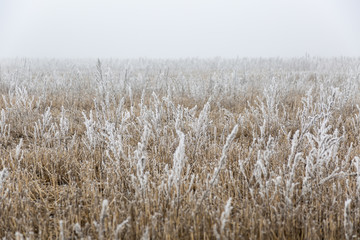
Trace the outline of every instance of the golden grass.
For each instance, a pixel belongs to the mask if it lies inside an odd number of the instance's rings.
[[[142,86],[133,89],[133,103],[127,90],[114,93],[115,102],[108,104],[106,119],[124,130],[117,130],[122,142],[122,153],[116,157],[109,149],[108,142],[101,138],[91,151],[85,145],[87,139],[83,113],[89,118],[90,111],[100,113],[93,101],[95,97],[99,105],[104,102],[104,98],[96,93],[95,87],[85,85],[84,89],[57,91],[52,91],[40,104],[29,109],[6,107],[4,100],[0,98],[0,109],[5,109],[10,132],[9,139],[0,138],[0,169],[7,169],[8,175],[0,190],[0,236],[9,239],[25,237],[31,239],[100,239],[141,239],[147,231],[150,239],[216,239],[218,233],[221,239],[345,239],[344,216],[344,204],[347,199],[352,199],[350,217],[353,227],[351,234],[360,236],[360,210],[354,162],[360,152],[359,137],[359,125],[352,125],[352,120],[358,112],[354,104],[360,104],[359,99],[353,99],[332,109],[328,125],[332,126],[328,134],[333,134],[336,128],[343,137],[334,156],[329,156],[329,166],[324,169],[324,176],[329,176],[335,167],[335,156],[340,160],[339,166],[346,174],[333,177],[322,183],[316,174],[310,180],[311,192],[303,193],[303,186],[306,168],[306,160],[298,162],[291,180],[295,184],[293,192],[288,199],[286,193],[286,181],[289,177],[286,166],[291,152],[292,140],[296,131],[302,130],[299,113],[304,107],[305,90],[297,89],[280,91],[278,119],[271,121],[272,113],[265,116],[256,105],[257,99],[264,99],[264,92],[257,86],[229,97],[220,92],[212,97],[207,121],[197,127],[207,127],[198,135],[193,125],[208,99],[187,94],[174,94],[171,99],[172,107],[164,98],[168,97],[166,88],[155,91],[159,102],[151,95],[152,91],[146,89],[143,104],[145,110],[140,109]],[[169,188],[169,170],[173,169],[174,154],[179,145],[179,137],[176,131],[176,121],[180,122],[178,129],[185,134],[185,151],[186,159],[179,181],[178,189],[173,185]],[[145,188],[141,188],[137,171],[139,167],[135,152],[138,148],[146,125],[150,131],[144,151],[146,162],[143,169],[148,179]],[[52,123],[55,127],[54,133],[47,136],[34,136],[35,123],[41,121],[47,107],[51,107]],[[219,162],[226,139],[236,124],[240,127],[226,154],[226,161],[213,185],[208,185]],[[54,135],[59,128],[62,106],[66,111],[69,127],[65,135]],[[295,151],[304,159],[309,155],[312,148],[307,138],[304,138]],[[124,96],[123,113],[130,112],[129,118],[123,125],[116,115],[117,105]],[[221,232],[221,217],[228,199],[231,198],[231,213]],[[267,172],[255,175],[259,158],[264,158]],[[43,95],[41,88],[30,91],[29,96],[34,96],[34,102]],[[262,124],[267,116],[263,138],[264,142],[259,142]],[[21,155],[16,159],[16,148],[22,138]],[[96,128],[96,135],[104,136],[104,128]],[[319,101],[316,87],[314,93],[314,105]],[[315,134],[316,122],[308,132]],[[116,228],[126,220],[121,229],[117,233]],[[317,81],[312,74],[308,83]],[[193,113],[183,109],[196,107]],[[99,124],[105,127],[105,121],[98,119]],[[104,199],[108,200],[108,207],[103,206]],[[184,111],[182,116],[176,115],[177,111]],[[239,160],[243,165],[243,173],[239,165]],[[7,99],[8,90],[2,93]],[[151,116],[158,111],[159,117]],[[250,105],[258,110],[252,112]],[[155,79],[149,86],[157,84]],[[351,143],[352,148],[346,160]],[[63,231],[59,228],[62,220]],[[45,130],[51,129],[51,124]]]

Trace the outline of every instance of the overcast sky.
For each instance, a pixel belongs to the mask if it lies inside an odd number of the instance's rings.
[[[140,57],[155,58],[204,57],[296,57],[303,56],[307,53],[313,56],[360,56],[360,0],[208,0],[0,0],[0,58],[4,57],[95,58],[136,58]]]

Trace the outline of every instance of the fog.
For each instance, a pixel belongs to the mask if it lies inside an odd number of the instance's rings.
[[[231,58],[236,57],[298,57],[306,54],[323,57],[340,56],[360,56],[360,1],[354,0],[237,0],[167,0],[50,0],[0,0],[0,58],[14,57],[57,58],[135,58],[144,57],[148,58],[221,57]]]

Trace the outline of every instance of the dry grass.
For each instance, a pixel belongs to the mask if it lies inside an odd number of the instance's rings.
[[[356,239],[360,237],[360,144],[360,113],[355,104],[359,104],[359,59],[337,59],[243,60],[154,61],[89,63],[77,62],[74,69],[69,62],[50,61],[21,64],[15,61],[2,61],[0,109],[4,112],[0,123],[0,167],[2,175],[0,189],[0,236],[9,239],[141,239]]]

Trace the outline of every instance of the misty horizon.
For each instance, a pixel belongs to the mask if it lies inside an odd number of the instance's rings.
[[[78,59],[91,58],[136,59],[140,58],[151,59],[208,58],[295,58],[307,56],[322,57],[360,57],[360,51],[360,2],[353,0],[329,0],[291,2],[283,0],[263,1],[221,1],[217,0],[207,1],[174,1],[170,2],[161,0],[149,1],[140,0],[132,1],[84,1],[56,0],[52,1],[38,0],[27,1],[23,0],[6,0],[0,2],[0,58],[42,58]]]

